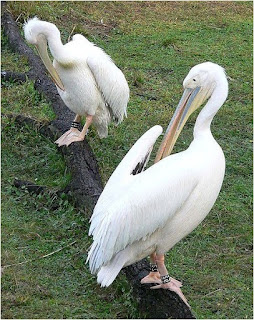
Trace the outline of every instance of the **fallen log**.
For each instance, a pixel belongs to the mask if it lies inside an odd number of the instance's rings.
[[[28,78],[35,81],[35,88],[41,93],[43,93],[47,100],[51,102],[54,111],[56,115],[56,119],[44,126],[44,133],[52,138],[63,133],[69,128],[75,115],[68,109],[60,98],[53,83],[46,74],[46,71],[40,59],[24,41],[21,35],[18,27],[11,14],[6,7],[6,3],[2,3],[2,25],[9,42],[10,48],[17,53],[27,58],[31,69],[27,74]],[[87,141],[72,143],[68,148],[64,147],[58,148],[64,156],[68,168],[72,175],[71,181],[62,192],[70,193],[77,207],[81,208],[91,208],[83,212],[91,212],[98,199],[103,189],[101,178],[99,174],[99,168],[95,157]],[[138,303],[142,316],[146,318],[182,318],[193,319],[194,317],[189,309],[179,296],[173,292],[161,289],[155,290],[150,290],[150,285],[140,285],[140,279],[148,274],[149,264],[147,260],[143,260],[128,267],[123,270],[133,289],[133,294]]]

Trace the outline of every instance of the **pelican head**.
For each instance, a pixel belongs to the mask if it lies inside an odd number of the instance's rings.
[[[220,83],[221,79],[226,81],[226,76],[223,68],[216,64],[211,62],[206,62],[197,65],[192,68],[184,80],[183,85],[184,91],[179,103],[171,120],[169,124],[160,147],[156,157],[155,162],[157,162],[161,159],[169,155],[171,152],[179,135],[190,115],[196,110],[211,96],[215,89]]]
[[[50,59],[48,53],[47,48],[47,44],[48,38],[53,36],[60,37],[60,32],[54,24],[44,21],[39,20],[37,17],[32,18],[27,21],[24,26],[24,32],[26,40],[31,44],[35,45],[42,60],[46,68],[47,69],[56,85],[62,90],[65,90],[61,80]]]

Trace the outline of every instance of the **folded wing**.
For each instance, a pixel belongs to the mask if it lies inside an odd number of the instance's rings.
[[[196,183],[187,170],[182,170],[180,176],[177,168],[182,158],[174,160],[174,156],[164,159],[143,172],[133,175],[137,171],[141,170],[142,163],[146,163],[155,142],[162,130],[160,126],[155,126],[144,134],[135,144],[127,154],[110,178],[95,208],[91,221],[91,225],[89,233],[93,235],[93,243],[88,256],[91,272],[95,272],[102,266],[108,263],[117,253],[136,241],[144,240],[158,229],[162,228],[171,216],[174,215],[187,199],[195,187]],[[188,180],[187,187],[183,188],[184,192],[179,192],[179,185],[184,184]],[[167,170],[168,166],[168,161],[171,161],[171,170]]]
[[[128,84],[122,71],[118,68],[107,54],[103,50],[99,48],[94,46],[92,53],[87,59],[87,64],[95,78],[98,87],[105,101],[113,119],[118,125],[123,119],[123,117],[127,115],[127,105],[129,98],[129,89]]]

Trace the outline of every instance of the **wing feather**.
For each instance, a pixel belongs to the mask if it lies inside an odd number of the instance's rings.
[[[89,233],[93,235],[93,244],[88,256],[91,271],[95,272],[102,266],[111,260],[114,255],[136,241],[138,241],[145,238],[164,226],[167,221],[177,213],[177,212],[186,201],[198,183],[193,173],[186,164],[186,157],[182,157],[180,153],[173,155],[162,160],[145,171],[133,176],[131,168],[135,167],[133,162],[129,168],[127,164],[137,151],[136,147],[143,143],[145,139],[154,127],[141,137],[131,149],[117,168],[109,180],[95,208],[94,213],[91,219],[91,225]],[[147,144],[146,151],[149,149]],[[143,157],[139,157],[139,161]]]
[[[121,70],[117,67],[109,56],[101,49],[95,46],[91,52],[92,54],[87,57],[87,64],[95,78],[97,85],[101,92],[104,99],[107,104],[110,111],[116,123],[120,123],[122,121],[124,116],[127,116],[127,105],[129,98],[129,87],[124,75]]]
[[[133,173],[139,164],[139,171],[141,171],[144,169],[148,161],[154,144],[159,136],[162,132],[162,127],[157,125],[150,129],[144,134],[140,137],[128,152],[112,174],[105,187],[95,207],[93,214],[91,218],[91,224],[89,234],[91,234],[96,227],[102,223],[102,219],[104,219],[104,212],[106,212],[107,208],[126,192],[132,180]],[[142,170],[141,169],[141,164],[143,164]]]
[[[189,171],[183,169],[180,175],[178,170],[179,162],[175,163],[170,171],[166,171],[168,167],[165,162],[170,159],[165,159],[138,175],[133,177],[133,180],[127,191],[105,209],[104,207],[102,214],[103,218],[100,222],[100,226],[97,226],[92,233],[94,243],[93,245],[96,249],[96,259],[92,248],[89,253],[89,259],[93,264],[92,272],[96,272],[99,268],[111,260],[114,255],[128,246],[135,242],[145,238],[164,226],[169,219],[174,216],[186,201],[193,191],[197,184],[197,181]]]

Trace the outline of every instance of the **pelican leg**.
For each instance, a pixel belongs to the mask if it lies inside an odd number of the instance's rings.
[[[156,260],[156,254],[155,252],[150,255],[150,273],[145,277],[141,279],[141,282],[142,284],[147,283],[161,283],[160,274],[158,271]]]
[[[59,138],[54,142],[60,146],[65,145],[69,137],[73,135],[79,135],[80,133],[80,131],[78,129],[78,124],[80,123],[81,117],[80,115],[76,115],[74,121],[73,119],[72,127],[67,131]]]
[[[161,276],[161,284],[151,287],[151,289],[160,289],[158,288],[167,289],[173,291],[181,298],[186,305],[190,308],[190,306],[187,301],[187,300],[182,292],[180,288],[182,285],[183,284],[179,281],[175,279],[170,277],[164,263],[164,255],[158,255],[157,253],[156,258],[156,260],[158,267],[159,272]]]
[[[65,146],[69,146],[72,142],[83,141],[92,122],[93,118],[93,116],[89,115],[86,117],[86,121],[84,126],[81,132],[77,133],[79,134],[72,135],[69,137],[68,138],[65,144],[67,145]]]

